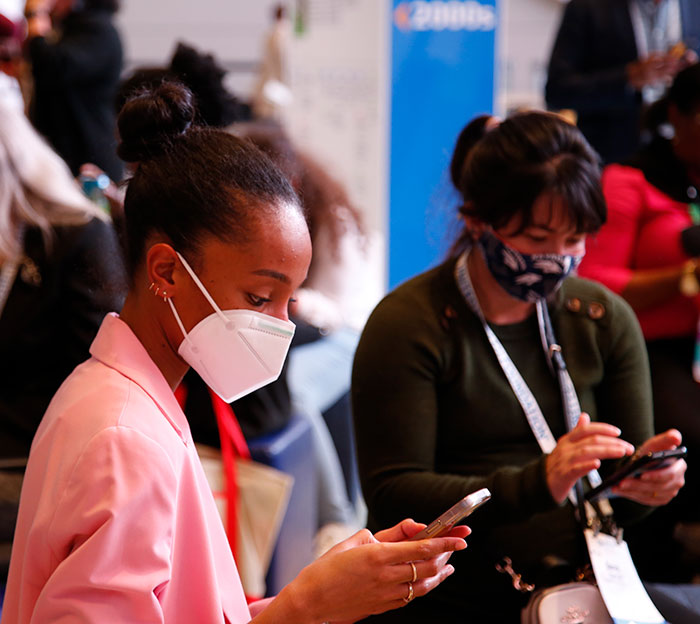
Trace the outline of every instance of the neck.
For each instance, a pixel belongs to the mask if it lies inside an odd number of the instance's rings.
[[[164,313],[172,314],[167,303],[147,292],[143,294],[130,291],[119,317],[129,326],[146,350],[151,358],[163,375],[173,391],[179,385],[188,369],[188,365],[179,357],[176,345],[171,344],[162,322]]]
[[[471,281],[483,314],[487,321],[499,325],[513,324],[524,320],[532,314],[535,304],[514,298],[501,287],[491,273],[479,248],[475,245],[469,254],[467,262]]]

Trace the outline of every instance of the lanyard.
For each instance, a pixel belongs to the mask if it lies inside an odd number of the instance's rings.
[[[459,258],[455,267],[455,276],[458,287],[471,310],[478,316],[501,367],[521,407],[543,453],[548,454],[552,452],[557,443],[535,398],[502,344],[486,321],[481,309],[468,272],[467,261],[470,250],[466,250]],[[561,355],[561,348],[554,340],[545,301],[541,299],[536,302],[538,324],[543,347],[545,351],[549,365],[559,378],[563,402],[569,430],[576,426],[581,410],[574,386]],[[607,499],[599,499],[599,509],[603,517],[612,516],[612,509]],[[578,487],[578,496],[572,489],[567,496],[574,506],[581,509],[579,502],[582,496],[582,488]],[[587,474],[591,486],[595,487],[603,481],[595,469]],[[589,503],[585,503],[585,516],[591,524],[596,514]],[[583,512],[580,517],[583,522]]]

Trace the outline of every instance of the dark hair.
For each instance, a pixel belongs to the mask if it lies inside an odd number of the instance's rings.
[[[696,63],[684,69],[678,73],[669,89],[666,97],[669,103],[673,103],[678,108],[680,112],[686,115],[692,114],[700,104],[700,63]]]
[[[455,188],[459,191],[460,187],[460,181],[462,172],[466,158],[474,146],[487,132],[487,125],[492,116],[488,114],[484,114],[476,117],[464,126],[457,139],[450,164],[450,178]]]
[[[115,100],[115,106],[117,114],[121,111],[127,101],[142,92],[155,90],[159,86],[165,82],[177,82],[176,77],[172,74],[168,68],[160,67],[141,67],[135,69],[129,76],[120,83]]]
[[[545,192],[561,198],[572,222],[578,232],[594,233],[605,223],[607,210],[600,182],[600,166],[598,157],[577,128],[554,114],[541,112],[516,113],[483,136],[466,156],[459,187],[464,202],[460,209],[461,214],[475,217],[495,228],[504,227],[516,214],[521,216],[518,232],[532,224],[532,211],[535,200]],[[463,249],[468,237],[466,230],[452,248],[452,255]]]
[[[250,242],[250,226],[259,219],[291,205],[301,212],[298,200],[289,182],[269,158],[248,142],[216,129],[193,125],[193,95],[182,85],[165,82],[152,91],[144,91],[127,102],[117,119],[121,141],[117,152],[125,161],[139,163],[129,183],[125,198],[126,254],[129,273],[132,277],[142,258],[147,237],[155,231],[166,236],[175,249],[187,257],[197,267],[196,256],[203,238],[213,236],[228,242],[243,244]]]
[[[339,253],[341,239],[348,229],[348,215],[361,236],[366,233],[361,213],[352,203],[343,185],[329,174],[324,167],[309,155],[296,149],[281,127],[275,123],[265,122],[240,125],[235,132],[251,141],[278,165],[294,186],[302,203],[312,242],[316,240],[319,230],[324,229],[330,234],[330,242],[333,253]]]
[[[277,3],[273,8],[273,18],[278,21],[286,17],[287,11],[285,4]]]
[[[250,118],[249,106],[243,103],[225,86],[223,81],[226,71],[211,54],[202,53],[185,43],[178,42],[168,67],[143,67],[135,69],[131,75],[120,84],[116,100],[116,110],[120,111],[125,102],[136,93],[145,89],[152,90],[165,81],[179,82],[185,85],[195,96],[197,123],[218,127],[222,127]]]
[[[675,77],[665,96],[653,103],[645,112],[642,121],[642,128],[654,135],[659,134],[660,129],[663,125],[668,123],[668,109],[670,104],[674,104],[683,115],[691,115],[700,105],[700,63],[695,63],[680,71]]]
[[[107,11],[111,13],[115,13],[119,11],[120,7],[120,0],[83,0],[83,5],[85,9],[94,10],[103,10]]]
[[[197,49],[182,42],[178,42],[170,63],[170,71],[195,94],[198,112],[198,118],[203,124],[221,127],[229,125],[248,116],[245,106],[225,87],[223,81],[226,71],[211,54],[200,53]]]

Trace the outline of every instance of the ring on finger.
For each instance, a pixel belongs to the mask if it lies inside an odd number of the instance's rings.
[[[403,601],[407,604],[412,601],[414,597],[414,593],[413,584],[410,580],[407,584],[408,584],[408,592],[407,596],[403,598]]]
[[[412,562],[408,562],[411,567],[412,571],[412,577],[410,582],[412,583],[416,582],[417,578],[417,570],[415,564]]]

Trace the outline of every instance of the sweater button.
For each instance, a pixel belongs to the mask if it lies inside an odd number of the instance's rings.
[[[594,320],[598,320],[602,318],[605,314],[605,307],[601,303],[593,302],[589,304],[587,312],[589,317]]]
[[[573,297],[575,298],[569,298],[565,301],[565,305],[568,310],[575,313],[581,311],[582,304],[580,299]]]

